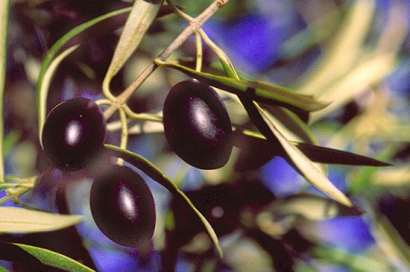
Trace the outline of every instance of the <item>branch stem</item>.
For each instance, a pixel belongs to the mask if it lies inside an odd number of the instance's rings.
[[[207,20],[211,17],[222,7],[230,0],[215,0],[210,6],[197,17],[193,19],[190,23],[157,58],[159,60],[164,61],[187,40],[190,36],[198,31]],[[110,118],[116,110],[117,110],[124,104],[125,104],[132,95],[142,84],[155,70],[157,66],[153,60],[142,72],[134,81],[134,82],[121,93],[105,111],[104,115],[106,119]]]

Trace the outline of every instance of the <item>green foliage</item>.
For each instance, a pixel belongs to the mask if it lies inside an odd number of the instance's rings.
[[[381,251],[387,253],[388,258],[397,258],[408,267],[408,246],[377,210],[369,204],[369,195],[383,189],[373,185],[371,180],[382,173],[378,168],[392,165],[383,161],[390,161],[397,150],[393,139],[395,135],[386,133],[390,125],[399,123],[396,117],[388,115],[388,103],[383,103],[384,97],[375,95],[376,104],[364,108],[366,113],[360,114],[338,131],[328,124],[326,118],[349,102],[365,95],[365,90],[381,82],[395,67],[400,38],[391,47],[380,41],[376,48],[369,48],[364,45],[374,19],[375,2],[356,1],[336,8],[286,42],[282,51],[283,60],[291,62],[315,46],[321,46],[323,52],[311,69],[295,81],[283,86],[247,76],[237,69],[223,49],[207,36],[201,26],[214,15],[227,19],[246,8],[246,4],[230,3],[223,1],[197,5],[187,0],[184,11],[170,1],[154,1],[136,0],[132,6],[105,13],[76,26],[56,41],[42,60],[36,84],[36,100],[39,140],[45,121],[50,88],[62,64],[89,41],[85,37],[107,20],[127,16],[126,24],[114,28],[123,27],[106,72],[99,83],[102,99],[95,102],[103,108],[109,133],[118,136],[118,142],[105,144],[102,160],[115,158],[119,164],[128,163],[168,190],[174,198],[180,199],[201,223],[221,258],[226,254],[216,230],[207,217],[179,187],[186,172],[172,177],[161,167],[168,165],[160,159],[149,160],[129,148],[128,139],[136,134],[149,134],[150,130],[162,133],[162,115],[150,112],[134,112],[130,103],[135,96],[145,96],[143,83],[149,78],[155,78],[154,70],[162,74],[157,79],[166,85],[187,77],[217,88],[227,105],[228,112],[238,118],[233,123],[235,149],[227,165],[213,172],[203,172],[204,176],[216,176],[216,181],[222,183],[248,173],[235,170],[235,161],[248,160],[241,152],[246,148],[260,152],[255,169],[277,156],[283,157],[306,181],[331,198],[303,193],[271,200],[269,204],[254,210],[243,212],[240,225],[248,233],[262,233],[279,242],[285,232],[300,227],[300,222],[324,220],[340,216],[349,217],[370,213],[370,228]],[[77,215],[59,214],[35,210],[28,207],[0,207],[0,233],[34,233],[65,229],[82,221],[84,217]],[[1,205],[11,199],[19,205],[23,195],[39,185],[38,177],[21,177],[5,174],[4,159],[23,135],[13,130],[4,135],[3,123],[5,118],[0,118],[0,189],[7,194],[0,201]],[[374,270],[387,269],[393,265],[376,259],[369,253],[357,256],[341,251],[314,245],[309,252],[315,259],[344,266],[355,271],[365,271],[370,265]],[[71,271],[93,271],[72,259],[47,249],[21,244],[0,242],[16,252],[24,251],[27,258],[33,258],[43,265]],[[0,38],[2,42],[0,52],[0,111],[3,111],[6,74],[7,30],[9,10],[9,2],[4,0],[0,8]],[[348,170],[351,180],[345,193],[329,180],[327,164],[367,166],[363,169]],[[370,143],[378,130],[366,130],[370,123],[379,125],[387,143],[381,153],[370,152]],[[131,70],[134,77],[120,93],[112,88],[113,79],[125,70]],[[191,36],[195,36],[196,57],[185,58],[185,43]],[[188,22],[179,35],[175,35],[173,26],[166,25],[177,16]],[[138,61],[150,58],[146,67],[138,74],[131,64],[135,57]],[[175,223],[168,211],[162,231],[174,231]],[[212,61],[204,61],[203,42],[213,55]],[[375,115],[381,120],[386,116],[391,118],[384,122],[374,123]],[[165,39],[176,36],[166,47],[160,37]],[[396,125],[394,131],[409,127],[407,119],[405,125]],[[0,260],[9,256],[0,250]],[[275,220],[283,217],[290,225]],[[195,19],[186,13],[198,14],[200,9],[200,14]],[[358,143],[351,139],[349,135],[356,135]],[[320,146],[320,142],[327,142],[330,147]],[[153,44],[151,39],[159,39],[158,44]],[[353,152],[345,151],[353,144]],[[175,53],[175,60],[166,60]],[[300,259],[300,268],[306,264]],[[98,36],[98,31],[88,39]],[[86,175],[93,175],[94,168]],[[354,260],[345,263],[346,258]],[[360,149],[361,142],[366,148]],[[23,261],[17,258],[10,261]],[[154,97],[156,92],[147,96]]]

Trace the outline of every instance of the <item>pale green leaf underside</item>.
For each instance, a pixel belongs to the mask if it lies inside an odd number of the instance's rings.
[[[107,76],[108,80],[115,76],[139,45],[146,32],[156,17],[162,5],[163,0],[157,1],[136,0],[130,13],[127,20],[115,51],[111,62],[107,72]]]
[[[56,230],[68,227],[76,224],[83,220],[83,217],[78,215],[62,215],[26,209],[22,208],[10,207],[0,207],[0,233],[25,233],[40,232]]]
[[[353,206],[349,199],[338,189],[334,186],[332,182],[322,173],[312,161],[301,152],[298,148],[285,138],[281,132],[275,127],[273,123],[270,119],[268,115],[259,107],[257,107],[261,115],[266,123],[269,127],[271,131],[279,142],[284,150],[288,156],[289,161],[300,173],[305,179],[317,188],[339,202],[349,207]]]

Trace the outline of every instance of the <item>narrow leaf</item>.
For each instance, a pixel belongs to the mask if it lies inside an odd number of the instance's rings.
[[[93,270],[74,260],[68,257],[50,250],[34,246],[24,244],[14,243],[8,243],[0,242],[0,259],[23,264],[26,267],[30,269],[30,271],[54,271],[56,268],[65,271],[91,272],[95,270]]]
[[[320,220],[340,216],[360,216],[365,212],[355,207],[347,207],[331,199],[309,194],[299,194],[295,195],[274,201],[267,209],[267,210],[275,215],[296,215],[311,220]]]
[[[273,125],[262,111],[261,113],[271,130],[289,157],[290,161],[301,174],[313,185],[323,192],[327,194],[331,197],[343,204],[350,207],[353,205],[350,201],[340,190],[336,188],[326,176],[322,174],[310,160],[298,149],[287,140],[274,125]]]
[[[1,115],[0,122],[0,182],[4,181],[3,180],[4,173],[3,148],[4,134],[3,111],[3,103],[5,86],[6,72],[7,50],[7,38],[8,22],[9,14],[10,0],[2,0],[0,6],[0,111]]]
[[[310,159],[313,161],[322,163],[331,164],[355,165],[358,166],[391,166],[391,164],[384,162],[365,156],[349,152],[339,150],[325,147],[318,146],[302,143],[292,143],[300,150]]]
[[[292,141],[288,141],[300,150],[306,157],[315,162],[327,164],[336,164],[356,166],[375,166],[379,167],[384,166],[392,166],[390,164],[373,158],[341,150],[298,142]],[[262,156],[266,159],[265,163],[275,156],[282,154],[278,148],[276,148],[269,143],[264,136],[257,132],[246,130],[234,130],[234,144],[240,148],[247,144],[251,150],[257,148],[263,151]]]
[[[206,229],[211,239],[215,245],[221,257],[223,257],[223,253],[221,248],[219,244],[218,238],[214,230],[210,224],[207,220],[193,204],[187,196],[168,178],[154,165],[149,161],[143,157],[137,154],[132,152],[109,144],[105,144],[105,146],[111,155],[122,159],[133,165],[142,171],[148,176],[163,186],[171,192],[174,196],[182,198],[182,200],[186,202],[196,214],[202,222]]]
[[[44,73],[42,79],[42,83],[38,92],[38,122],[39,130],[38,128],[39,135],[39,139],[41,139],[42,128],[44,124],[46,116],[46,108],[47,98],[49,87],[51,83],[54,73],[58,66],[64,59],[66,57],[76,49],[78,48],[78,45],[74,45],[64,51],[51,62]],[[40,140],[40,144],[42,144],[41,142]]]
[[[146,32],[156,17],[162,5],[163,0],[155,0],[151,1],[141,0],[136,0],[125,25],[110,65],[108,69],[106,77],[108,82],[115,76],[139,45]]]
[[[83,218],[82,216],[74,215],[61,215],[38,211],[30,210],[22,208],[10,207],[0,207],[0,233],[24,233],[39,232],[56,230],[68,227],[76,224],[80,222]]]
[[[193,78],[194,78],[204,83],[238,95],[246,95],[249,99],[273,105],[283,106],[289,108],[293,108],[295,107],[307,111],[316,111],[325,108],[328,104],[316,100],[311,96],[298,94],[291,90],[281,86],[272,84],[266,82],[246,80],[237,79],[200,72],[194,70],[175,63],[168,63],[156,60],[157,65],[178,70]]]
[[[285,138],[279,130],[274,125],[270,118],[256,102],[250,100],[245,97],[240,97],[240,98],[252,121],[271,144],[273,146],[283,150],[285,159],[309,182],[320,190],[341,203],[349,207],[353,206],[349,199],[338,189],[330,181],[322,172],[318,170],[312,161],[307,158],[304,154]]]

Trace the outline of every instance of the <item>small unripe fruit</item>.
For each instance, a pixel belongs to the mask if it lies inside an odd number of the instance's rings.
[[[90,204],[91,212],[95,222],[100,230],[110,239],[116,243],[124,246],[135,247],[145,241],[151,239],[155,228],[156,217],[154,200],[150,190],[141,176],[129,168],[124,166],[112,165],[95,179],[91,188],[90,199]]]
[[[74,98],[63,102],[54,107],[48,115],[44,124],[42,134],[42,143],[45,154],[49,161],[57,168],[63,171],[75,171],[83,168],[88,165],[93,158],[101,151],[106,137],[106,121],[102,111],[95,102],[84,98]]]
[[[169,144],[177,155],[187,163],[197,168],[204,169],[215,169],[224,166],[227,162],[233,147],[232,138],[232,129],[230,119],[226,109],[221,99],[214,89],[200,82],[188,81],[182,81],[174,86],[170,91],[166,98],[163,108],[163,122],[165,135]]]

